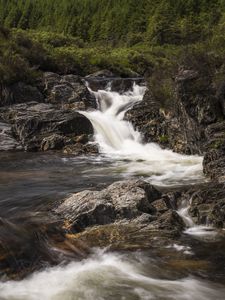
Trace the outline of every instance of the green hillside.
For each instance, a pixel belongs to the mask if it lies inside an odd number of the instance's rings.
[[[225,0],[105,0],[0,0],[0,82],[9,84],[20,80],[33,81],[44,71],[51,71],[65,74],[72,73],[83,75],[102,69],[108,69],[122,76],[129,76],[136,72],[142,75],[156,74],[154,79],[158,81],[171,76],[180,65],[194,66],[199,65],[208,72],[216,73],[218,77],[225,72]],[[169,96],[170,92],[166,80],[165,93]]]
[[[76,36],[86,41],[105,41],[113,43],[124,42],[132,44],[143,41],[162,44],[167,43],[175,43],[173,44],[187,43],[199,40],[203,40],[210,36],[216,25],[219,24],[224,17],[225,9],[225,0],[219,0],[128,0],[0,0],[0,25],[7,27],[14,27],[24,29],[33,29],[56,32]]]

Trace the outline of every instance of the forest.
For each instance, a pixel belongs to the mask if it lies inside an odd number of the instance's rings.
[[[213,64],[213,68],[224,60],[225,46],[225,0],[183,0],[179,1],[171,0],[143,0],[139,1],[133,0],[53,0],[0,0],[0,82],[11,83],[18,80],[33,81],[41,71],[51,71],[64,74],[75,73],[83,76],[91,72],[104,68],[108,69],[122,76],[129,76],[135,73],[142,75],[147,74],[158,68],[170,71],[185,62],[189,64],[196,63],[203,60],[207,61],[207,65]]]
[[[210,36],[217,25],[224,21],[225,4],[225,0],[183,0],[179,1],[171,0],[142,0],[137,2],[136,0],[95,0],[34,0],[1,0],[0,5],[0,25],[11,28],[32,29],[43,31],[50,31],[72,35],[91,42],[102,41],[114,44],[123,43],[134,44],[140,42],[146,42],[162,44],[169,43],[176,44],[193,42],[199,40],[203,40]]]

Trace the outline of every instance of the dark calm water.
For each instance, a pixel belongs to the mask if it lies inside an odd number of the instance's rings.
[[[57,201],[57,199],[63,199],[67,195],[85,189],[100,188],[105,184],[109,184],[125,177],[115,170],[113,171],[108,168],[117,165],[108,159],[93,157],[75,157],[52,153],[27,153],[19,152],[17,153],[0,153],[0,217],[12,217],[20,212],[28,210],[34,210],[46,205],[46,202]]]

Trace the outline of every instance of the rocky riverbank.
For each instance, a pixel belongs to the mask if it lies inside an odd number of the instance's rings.
[[[89,138],[93,133],[93,129],[89,120],[85,117],[76,111],[92,108],[96,108],[96,103],[95,99],[88,90],[79,76],[71,75],[62,76],[52,73],[44,73],[42,78],[37,82],[36,86],[32,86],[21,82],[17,83],[12,86],[2,87],[1,92],[0,112],[1,130],[0,138],[1,140],[1,150],[20,150],[31,151],[64,150],[68,152],[70,147],[74,148],[74,151],[78,153],[90,152],[97,153],[97,147],[91,147],[87,145]]]
[[[189,213],[195,224],[211,225],[219,229],[225,229],[225,180],[224,107],[225,97],[223,85],[216,89],[202,75],[198,70],[180,69],[173,81],[173,100],[169,106],[165,106],[166,99],[157,100],[150,83],[143,99],[126,113],[126,117],[142,135],[144,142],[156,142],[164,148],[168,148],[180,153],[204,155],[203,170],[209,182],[188,187],[180,187],[170,191],[163,191],[142,180],[133,179],[116,182],[111,185],[82,191],[55,203],[47,209],[50,217],[41,221],[35,231],[38,236],[45,237],[54,249],[60,249],[71,256],[73,252],[80,258],[88,254],[90,248],[99,246],[119,250],[133,250],[154,247],[167,247],[180,238],[186,226],[184,221],[177,211],[183,202],[189,203]],[[88,118],[77,111],[84,110],[93,110],[97,108],[96,99],[86,86],[81,77],[74,75],[60,75],[53,73],[45,73],[33,86],[21,82],[7,87],[1,87],[0,118],[0,151],[39,151],[58,150],[74,155],[98,153],[98,146],[93,143],[93,127]],[[48,258],[52,265],[58,263],[61,257],[58,251],[54,259],[47,249],[41,250],[42,242],[38,247],[37,253],[34,254],[38,264],[30,265],[32,248],[36,239],[31,233],[36,225],[34,221],[22,230],[27,234],[26,245],[18,252],[21,241],[17,239],[11,248],[12,241],[5,236],[8,229],[14,236],[21,236],[13,224],[2,219],[0,234],[5,244],[0,244],[0,267],[10,276],[23,276],[40,267],[38,255]],[[110,71],[103,71],[86,77],[92,90],[104,89],[114,77],[111,86],[112,90],[123,93],[129,90],[133,83],[133,79],[116,78]],[[134,78],[137,83],[144,83],[142,78]],[[26,262],[19,267],[15,261]],[[10,247],[10,253],[6,251]]]

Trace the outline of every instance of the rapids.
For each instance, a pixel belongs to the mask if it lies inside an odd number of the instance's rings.
[[[127,92],[122,95],[116,92],[112,92],[109,85],[107,89],[95,92],[89,89],[95,96],[98,104],[98,111],[82,112],[92,123],[95,130],[95,140],[100,146],[101,153],[110,158],[117,161],[124,174],[129,175],[140,175],[144,176],[153,184],[159,186],[171,186],[179,184],[192,183],[203,181],[202,166],[202,157],[196,156],[188,156],[175,153],[170,150],[163,149],[158,145],[154,143],[144,144],[140,133],[133,128],[132,124],[124,120],[124,116],[127,110],[138,102],[142,101],[146,89],[145,87],[134,84],[132,90]]]
[[[20,300],[99,300],[107,299],[108,300],[136,300],[140,299],[145,300],[157,299],[202,300],[208,300],[212,299],[223,300],[225,291],[223,287],[217,284],[210,284],[192,277],[188,277],[175,280],[170,280],[165,277],[157,278],[153,277],[156,266],[154,260],[152,260],[152,267],[149,269],[143,266],[142,258],[137,253],[136,257],[129,257],[119,254],[109,254],[99,251],[88,259],[81,262],[75,262],[65,266],[61,266],[46,270],[35,274],[29,278],[19,282],[14,282],[0,283],[0,287],[1,299]]]

